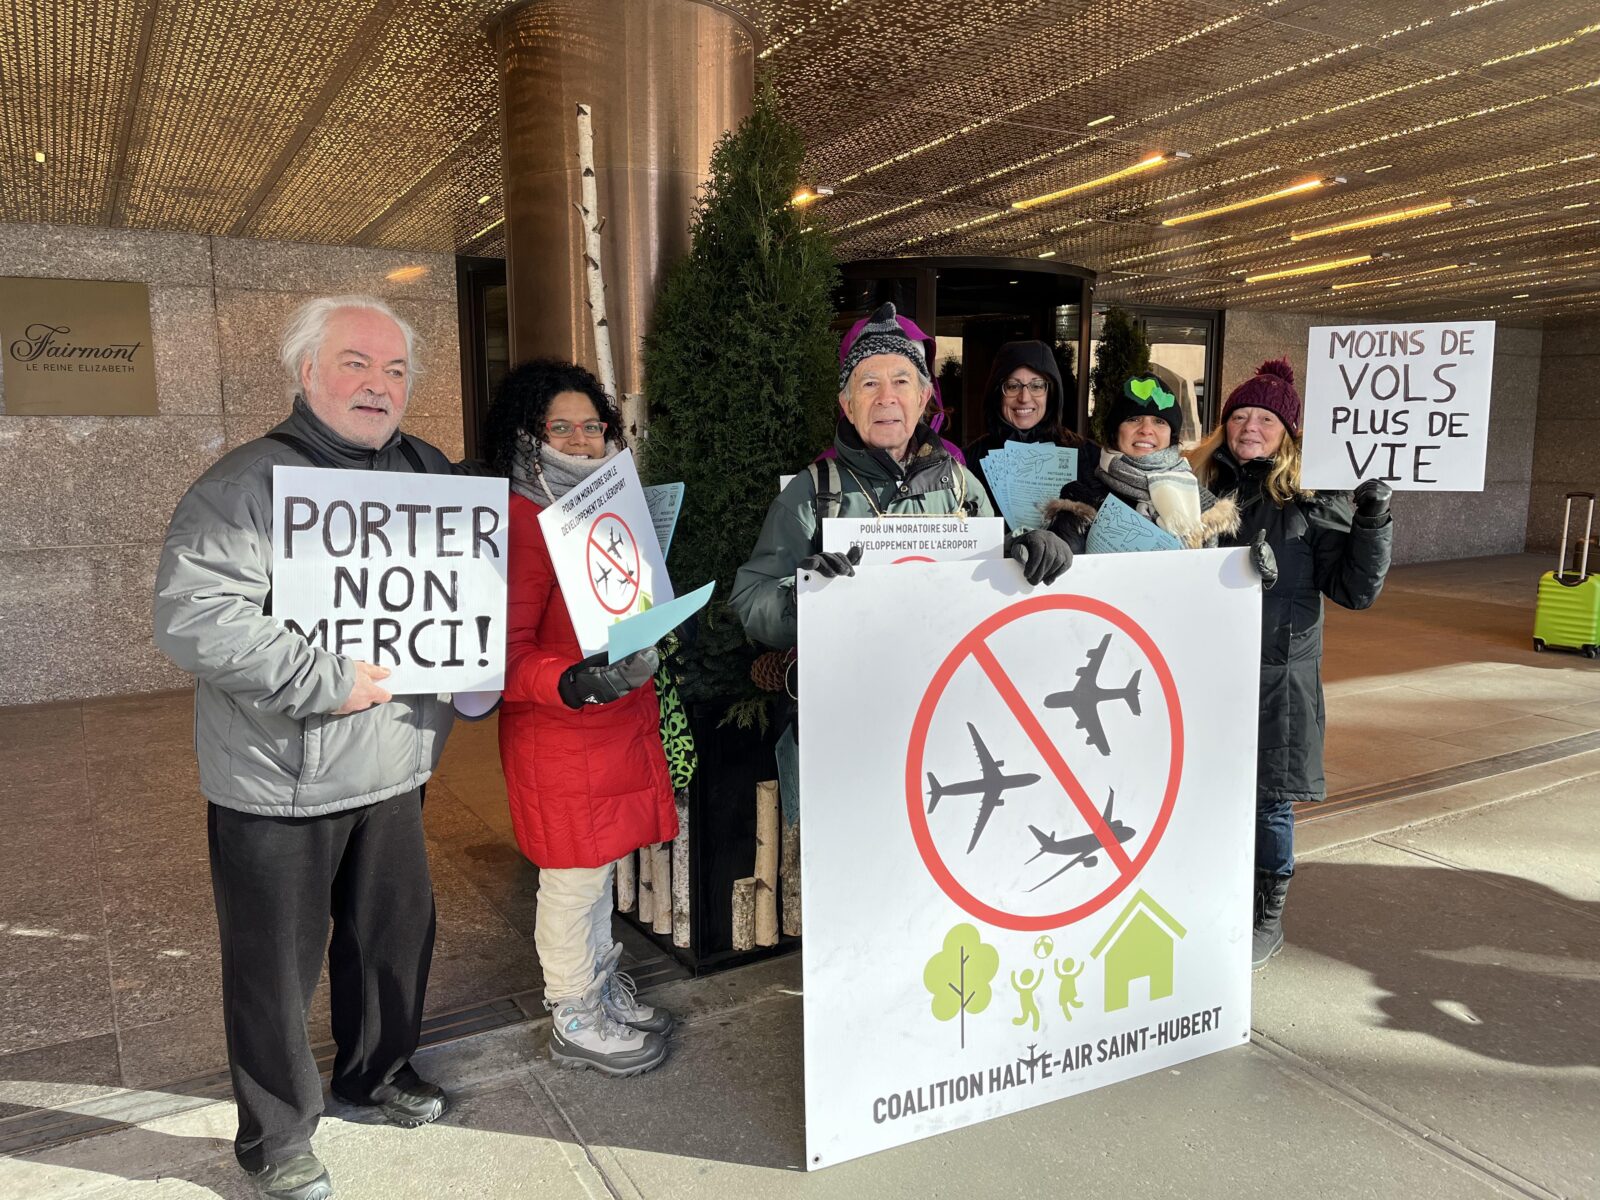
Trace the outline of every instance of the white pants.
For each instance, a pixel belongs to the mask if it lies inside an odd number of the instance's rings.
[[[553,1001],[577,998],[587,990],[595,978],[594,963],[610,951],[613,944],[611,922],[614,899],[614,863],[598,868],[540,869],[536,901],[535,942],[544,977],[546,998]]]

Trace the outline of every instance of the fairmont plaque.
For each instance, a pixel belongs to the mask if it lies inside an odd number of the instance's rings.
[[[148,288],[144,283],[34,278],[0,278],[0,412],[9,415],[144,415],[157,413]]]

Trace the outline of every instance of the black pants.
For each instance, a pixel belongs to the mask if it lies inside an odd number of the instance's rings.
[[[344,1099],[360,1103],[382,1100],[395,1083],[415,1079],[407,1062],[417,1046],[435,931],[435,914],[421,819],[421,796],[416,791],[361,808],[318,818],[259,817],[210,804],[208,830],[213,887],[220,928],[225,1024],[233,1087],[240,1115],[235,1155],[246,1171],[256,1171],[307,1150],[323,1107],[321,1082],[305,1024],[327,946],[332,1029],[337,1046],[331,1089]]]

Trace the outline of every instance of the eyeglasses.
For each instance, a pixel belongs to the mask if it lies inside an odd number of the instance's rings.
[[[1007,397],[1014,397],[1020,394],[1024,387],[1035,397],[1043,396],[1047,392],[1049,385],[1046,379],[1037,378],[1026,382],[1014,379],[1006,379],[1001,386],[1002,393]]]
[[[545,421],[545,429],[548,435],[558,438],[568,438],[578,431],[589,437],[601,437],[606,431],[609,423],[599,420],[588,420],[578,423],[559,419]]]

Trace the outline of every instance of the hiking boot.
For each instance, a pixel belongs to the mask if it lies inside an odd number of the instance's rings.
[[[1265,874],[1258,874],[1256,882],[1256,916],[1253,929],[1252,950],[1252,970],[1262,969],[1271,957],[1280,951],[1284,943],[1282,919],[1290,877]]]
[[[263,1200],[331,1200],[334,1194],[331,1178],[326,1169],[312,1152],[307,1151],[256,1172],[248,1173]]]
[[[589,1068],[612,1077],[631,1077],[658,1066],[667,1056],[667,1042],[658,1034],[639,1030],[617,1022],[608,1013],[602,998],[605,977],[597,977],[581,997],[545,1001],[545,1006],[552,1014],[550,1053],[551,1059],[563,1068]]]
[[[623,948],[620,942],[614,942],[609,952],[595,964],[596,976],[602,980],[601,1000],[608,1016],[615,1022],[645,1033],[653,1033],[666,1038],[676,1024],[672,1014],[663,1009],[638,1002],[636,984],[630,975],[618,969]]]
[[[362,1107],[376,1107],[387,1121],[403,1128],[416,1128],[436,1120],[444,1114],[448,1106],[447,1096],[441,1088],[430,1082],[420,1079],[408,1068],[401,1074],[409,1077],[403,1082],[394,1082],[378,1090],[380,1098],[357,1100],[333,1093],[346,1103]]]

